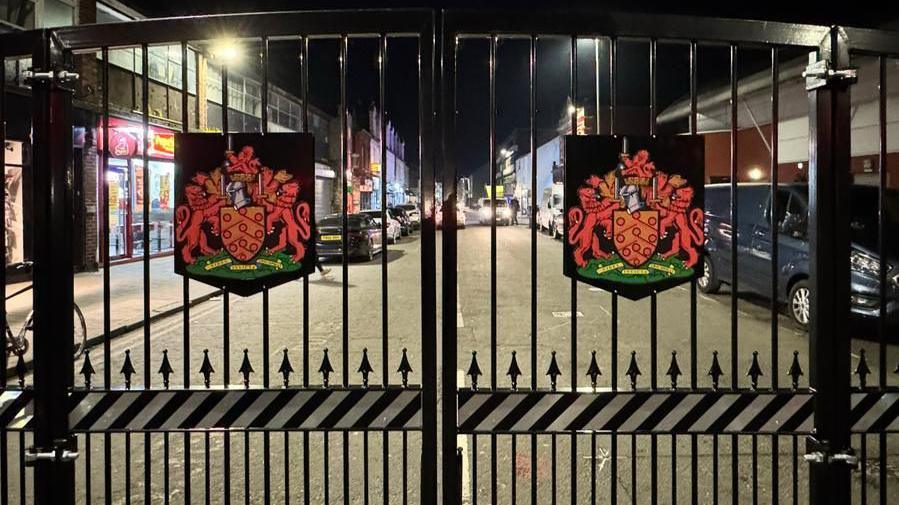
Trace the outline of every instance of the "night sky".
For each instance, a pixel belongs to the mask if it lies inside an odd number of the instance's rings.
[[[474,175],[476,188],[488,179],[489,133],[488,39],[465,39],[459,44],[457,80],[458,106],[456,156],[458,173],[462,176]],[[694,14],[872,26],[899,17],[881,7],[875,11],[862,8],[825,10],[819,1],[812,10],[799,1],[787,8],[767,9],[759,1],[750,5],[692,2],[688,5],[654,2],[612,2],[603,3],[618,10]],[[528,67],[529,45],[528,39],[501,39],[497,49],[496,82],[496,139],[500,145],[517,130],[530,127]],[[388,52],[386,112],[407,144],[407,159],[417,159],[418,112],[417,39],[389,39]],[[617,133],[642,134],[649,132],[649,45],[647,41],[619,41],[617,77],[616,124]],[[556,129],[570,99],[570,38],[541,37],[537,46],[537,129]],[[343,2],[254,0],[197,0],[175,4],[150,0],[126,0],[137,9],[152,16],[228,12],[320,8],[429,6],[429,2]],[[355,127],[367,127],[367,110],[378,101],[377,38],[350,39],[347,68],[347,103],[355,117]],[[599,73],[595,64],[594,40],[583,39],[578,43],[577,81],[577,103],[585,107],[589,117],[596,113],[596,91],[598,86],[600,130],[607,133],[610,96],[608,41],[599,38]],[[339,42],[335,39],[310,41],[310,103],[335,116],[340,96],[338,62]],[[689,89],[689,65],[687,44],[658,43],[657,111],[688,95]],[[298,43],[291,41],[270,42],[270,80],[281,88],[299,93]],[[729,84],[729,55],[727,46],[699,45],[698,74],[699,93]],[[742,77],[768,69],[768,51],[748,49],[740,51],[738,75]],[[524,1],[514,2],[498,1],[492,5],[514,10],[547,3]],[[667,125],[659,133],[685,131],[686,123]],[[474,2],[441,2],[442,7],[471,7]],[[802,54],[793,50],[781,56],[782,62]]]

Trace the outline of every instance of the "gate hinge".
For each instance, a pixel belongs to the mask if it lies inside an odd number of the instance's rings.
[[[80,79],[80,75],[77,73],[64,70],[54,70],[39,72],[41,71],[36,72],[32,69],[23,71],[22,76],[25,82],[29,84],[36,81],[43,82],[51,81],[57,83],[67,83]]]
[[[29,447],[25,452],[24,457],[26,466],[34,466],[37,461],[75,462],[79,455],[77,448],[77,439],[73,437],[69,439],[57,439],[53,441],[52,447],[47,448]]]
[[[823,60],[811,61],[802,74],[806,81],[806,90],[809,91],[823,87],[832,84],[837,83],[854,84],[857,80],[857,68],[833,69],[830,60],[824,59]]]
[[[803,455],[803,459],[810,464],[839,464],[846,465],[852,469],[857,470],[859,466],[859,459],[854,450],[850,448],[838,451],[831,450],[828,441],[818,441],[809,437],[807,444],[807,453]]]

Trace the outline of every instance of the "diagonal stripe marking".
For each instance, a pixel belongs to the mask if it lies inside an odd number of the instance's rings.
[[[703,394],[687,394],[678,405],[661,420],[655,427],[655,431],[664,432],[672,432],[679,421],[685,418],[688,413],[702,400]]]
[[[656,409],[660,408],[664,401],[667,399],[668,395],[663,393],[645,394],[649,397],[642,400],[638,406],[637,403],[645,393],[638,393],[634,399],[625,408],[621,414],[630,413],[620,425],[616,431],[635,432],[639,427]]]

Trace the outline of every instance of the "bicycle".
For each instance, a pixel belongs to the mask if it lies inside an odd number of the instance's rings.
[[[7,318],[5,322],[6,338],[6,357],[23,355],[30,349],[30,340],[27,334],[33,331],[33,321],[34,311],[30,310],[21,328],[14,335]],[[86,350],[86,323],[80,307],[74,302],[74,338],[73,352],[75,360]],[[7,301],[33,289],[33,283],[5,297]],[[33,262],[25,261],[14,267],[19,270],[29,269]]]

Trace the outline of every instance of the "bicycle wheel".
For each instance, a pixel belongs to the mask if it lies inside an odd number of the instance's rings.
[[[73,319],[74,325],[73,333],[74,339],[73,349],[75,358],[77,358],[83,353],[86,348],[87,343],[86,324],[82,311],[77,304],[73,304],[74,310],[74,315]]]

